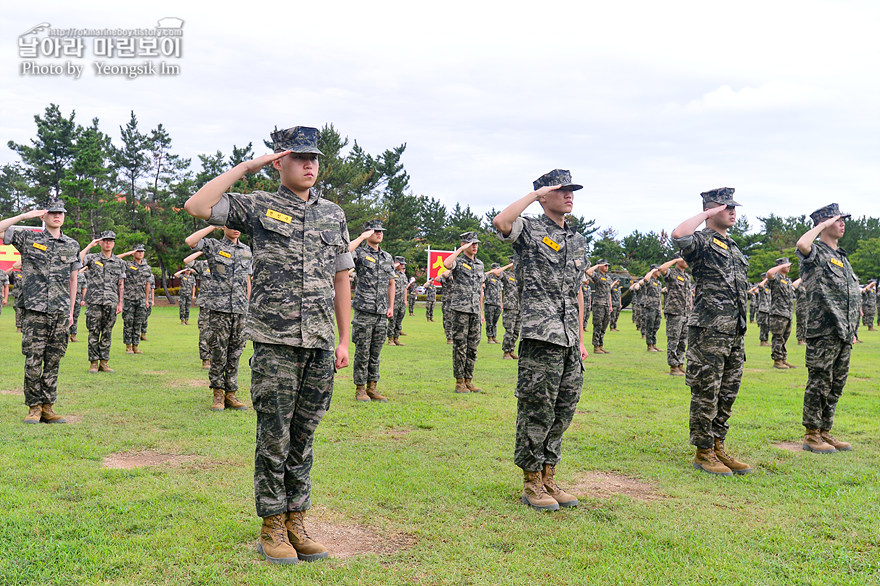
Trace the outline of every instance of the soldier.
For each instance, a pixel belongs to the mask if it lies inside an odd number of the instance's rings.
[[[62,200],[52,198],[45,209],[34,210],[0,221],[0,239],[16,248],[20,252],[23,278],[22,292],[16,295],[22,300],[22,354],[26,357],[23,390],[29,411],[24,421],[29,424],[44,423],[65,423],[65,419],[54,412],[53,406],[57,398],[57,381],[60,362],[65,353],[69,339],[69,328],[73,319],[73,306],[76,295],[79,261],[77,257],[79,247],[76,241],[62,233],[61,228],[67,215]],[[45,227],[40,231],[10,228],[20,221],[38,217],[42,219]]]
[[[539,510],[555,510],[578,505],[578,499],[564,491],[555,481],[556,468],[561,458],[562,436],[572,421],[583,384],[583,360],[588,355],[583,343],[582,317],[584,304],[581,286],[586,266],[586,240],[564,220],[573,208],[573,191],[583,188],[572,183],[569,171],[557,169],[546,174],[533,183],[534,191],[508,206],[494,218],[493,223],[502,241],[512,243],[517,257],[517,274],[521,295],[522,329],[521,356],[518,364],[516,437],[514,463],[523,470],[524,484],[521,502]],[[535,201],[540,202],[544,212],[540,218],[525,218],[520,215]]]
[[[452,336],[453,332],[451,320],[452,313],[450,307],[447,303],[451,297],[454,284],[451,271],[446,270],[437,277],[437,281],[439,281],[442,288],[441,306],[443,327],[448,346],[453,344]]]
[[[21,271],[21,265],[20,261],[16,261],[6,272],[10,282],[14,298],[13,305],[15,316],[15,324],[17,332],[21,332],[24,301],[22,293],[23,287],[23,277]]]
[[[661,286],[658,278],[660,273],[659,269],[659,265],[652,264],[649,271],[642,280],[640,286],[640,290],[644,290],[642,307],[643,311],[643,320],[646,343],[648,352],[662,352],[656,345],[656,336],[659,329],[661,317]]]
[[[251,275],[253,271],[253,256],[249,247],[238,240],[242,232],[223,226],[223,239],[205,238],[217,228],[209,226],[193,233],[185,239],[185,243],[195,250],[203,252],[211,273],[212,285],[209,295],[201,294],[201,305],[210,309],[209,319],[211,358],[209,374],[209,383],[212,394],[211,411],[233,410],[246,410],[247,406],[236,397],[238,386],[237,378],[240,358],[246,343],[244,329],[251,289]]]
[[[408,283],[406,288],[407,306],[409,315],[412,316],[414,315],[414,309],[415,303],[417,299],[417,295],[416,291],[417,287],[415,277],[411,277]]]
[[[0,271],[0,314],[2,314],[2,307],[6,305],[8,300],[9,288],[9,280],[8,275],[6,271]]]
[[[791,284],[795,291],[795,306],[796,328],[796,336],[798,345],[806,345],[805,335],[806,337],[807,307],[806,289],[802,284],[802,279],[799,278]]]
[[[745,358],[744,335],[747,328],[746,302],[748,287],[747,273],[748,263],[733,240],[726,233],[735,224],[737,202],[732,199],[734,189],[724,187],[701,193],[704,210],[680,224],[672,233],[673,241],[690,267],[696,286],[694,305],[688,324],[686,382],[691,390],[690,421],[690,443],[697,447],[693,467],[710,473],[725,476],[750,473],[752,469],[748,464],[738,461],[725,451],[725,440],[729,427],[728,421],[740,386]],[[695,231],[704,221],[707,225],[702,231]]]
[[[584,302],[584,312],[582,326],[583,331],[586,332],[588,328],[588,324],[591,313],[592,297],[592,289],[590,285],[590,278],[585,278],[581,285]]]
[[[310,475],[314,431],[329,407],[335,370],[348,366],[349,325],[351,304],[349,270],[354,267],[344,213],[337,205],[320,197],[313,188],[319,171],[316,128],[296,127],[271,133],[276,153],[239,164],[206,184],[185,204],[189,214],[248,233],[255,252],[253,292],[245,332],[254,344],[251,393],[257,417],[257,432],[255,466],[255,500],[258,515],[263,518],[258,550],[270,562],[287,564],[326,558],[328,549],[308,536],[304,523],[305,512],[310,506]],[[246,195],[224,192],[247,173],[257,172],[269,163],[280,173],[281,185],[276,193],[259,191]],[[333,317],[335,313],[339,341],[334,353]]]
[[[380,247],[384,237],[384,228],[380,220],[374,219],[365,223],[363,233],[349,244],[349,251],[353,256],[355,270],[358,276],[358,284],[353,297],[352,340],[355,345],[355,352],[353,364],[353,378],[355,386],[355,400],[365,402],[375,401],[386,402],[387,398],[378,393],[376,389],[380,376],[380,355],[386,336],[388,320],[393,317],[397,277],[392,256]]]
[[[497,337],[497,324],[502,312],[502,292],[503,284],[501,276],[501,265],[493,262],[490,266],[490,271],[486,273],[484,283],[483,308],[483,314],[485,318],[487,339],[487,344],[499,344]]]
[[[617,325],[620,313],[622,310],[622,294],[619,279],[615,279],[612,283],[611,292],[611,312],[609,324],[609,331],[618,332]],[[585,304],[587,303],[587,299],[585,297]]]
[[[405,346],[398,339],[402,334],[402,322],[405,316],[408,299],[407,289],[406,268],[406,259],[402,256],[394,256],[395,284],[395,291],[400,293],[394,296],[393,301],[393,315],[388,318],[388,344],[394,346]]]
[[[149,286],[148,304],[145,317],[140,335],[140,341],[147,341],[146,335],[147,333],[148,325],[152,310],[155,304],[155,299],[156,281],[155,276],[151,271],[148,282]]]
[[[195,270],[188,268],[184,268],[177,272],[172,276],[180,278],[180,284],[178,296],[179,314],[181,325],[189,325],[188,323],[190,308],[195,297],[196,285]]]
[[[767,287],[767,272],[761,274],[762,281],[755,287],[758,299],[757,322],[759,326],[759,345],[763,347],[770,346],[769,339],[770,321],[771,293],[769,287]]]
[[[810,216],[815,226],[797,241],[797,253],[800,264],[800,272],[806,292],[810,311],[806,331],[806,365],[808,372],[803,409],[803,425],[807,429],[802,446],[804,450],[819,453],[830,453],[851,450],[851,444],[835,439],[830,433],[833,426],[835,410],[847,380],[854,333],[859,317],[857,302],[860,296],[859,284],[844,250],[837,245],[845,230],[845,220],[851,215],[840,212],[838,204],[834,203],[814,211]]]
[[[791,265],[787,257],[776,258],[776,265],[767,271],[767,284],[770,291],[771,305],[769,315],[769,328],[772,334],[772,343],[771,358],[774,362],[774,369],[792,369],[797,367],[787,362],[787,351],[786,344],[791,332],[791,323],[794,305],[794,291],[791,280],[788,276]]]
[[[81,311],[81,307],[85,305],[84,297],[86,293],[87,285],[85,273],[85,267],[79,270],[77,282],[77,292],[74,307],[73,323],[70,329],[70,341],[75,343],[79,341],[76,336],[78,331],[78,321]]]
[[[858,333],[859,328],[863,315],[862,304],[863,296],[860,294],[856,300],[856,304],[858,307],[858,312],[859,318],[856,322],[855,327],[853,341],[854,344],[859,343],[863,343],[863,341],[859,338]],[[855,275],[857,283],[860,283],[858,276],[859,275]],[[860,288],[860,292],[861,294],[861,286]]]
[[[200,302],[203,295],[211,296],[211,275],[209,266],[204,259],[196,260],[203,253],[199,251],[183,259],[185,264],[199,279],[198,297],[199,301],[199,315],[197,319],[197,324],[199,331],[199,338],[198,347],[203,369],[210,369],[211,346],[210,341],[210,310]],[[194,296],[193,303],[197,302]]]
[[[592,301],[593,327],[592,343],[594,354],[609,354],[610,352],[604,349],[604,337],[610,321],[611,303],[611,287],[613,279],[607,275],[609,268],[609,263],[604,259],[600,259],[597,264],[590,267],[586,270],[586,274],[591,280],[591,285],[593,289]]]
[[[870,281],[862,290],[862,299],[863,325],[868,327],[868,331],[875,331],[874,324],[874,320],[877,310],[877,304],[876,281]]]
[[[112,253],[117,235],[112,231],[106,231],[83,248],[79,255],[80,261],[89,272],[89,285],[86,291],[86,325],[88,332],[88,356],[90,363],[89,373],[106,372],[114,372],[108,365],[112,340],[112,331],[118,316],[123,310],[123,302],[126,271],[126,263]],[[97,245],[100,245],[100,253],[87,253]]]
[[[480,393],[482,389],[474,385],[472,381],[478,346],[481,338],[482,310],[482,294],[485,277],[483,262],[476,258],[479,242],[476,232],[465,232],[460,235],[462,245],[443,260],[444,267],[452,273],[455,284],[448,301],[444,293],[444,313],[449,310],[453,344],[453,373],[456,380],[454,393]]]
[[[428,322],[434,322],[433,317],[434,307],[436,300],[436,288],[433,279],[428,279],[424,286],[425,290],[426,320]]]
[[[686,270],[688,266],[685,260],[679,256],[659,266],[660,274],[664,277],[667,291],[664,309],[666,320],[667,350],[667,362],[670,368],[669,374],[673,376],[685,376],[684,365],[687,344],[688,322],[691,305],[691,285],[690,278]]]
[[[748,294],[749,306],[749,319],[750,323],[754,323],[757,310],[759,304],[757,291],[750,289]]]
[[[519,360],[515,351],[516,343],[521,331],[521,317],[520,296],[517,279],[514,275],[508,273],[500,276],[503,283],[502,298],[503,305],[502,324],[505,330],[502,343],[503,359]],[[513,262],[506,266],[511,268]]]
[[[151,269],[144,259],[145,251],[145,244],[137,244],[132,250],[117,256],[122,259],[132,255],[134,260],[125,262],[125,278],[126,284],[123,297],[123,340],[126,345],[126,354],[142,354],[139,344],[150,296],[149,285],[149,278],[151,274]]]

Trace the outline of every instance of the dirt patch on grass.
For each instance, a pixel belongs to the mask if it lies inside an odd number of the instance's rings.
[[[773,444],[773,447],[784,450],[794,452],[802,452],[802,442],[784,441],[779,443]]]
[[[206,374],[205,379],[197,379],[175,380],[170,382],[170,386],[175,387],[203,388],[209,388],[209,382]]]
[[[604,472],[590,472],[577,478],[573,484],[567,486],[563,484],[563,488],[568,492],[576,496],[586,496],[594,498],[607,499],[617,495],[623,495],[643,501],[653,501],[665,498],[664,495],[660,494],[655,486],[636,479],[617,474]]]
[[[356,524],[344,524],[313,520],[307,519],[307,528],[311,536],[321,542],[329,549],[331,558],[344,559],[364,554],[390,555],[413,547],[417,541],[414,536],[406,534],[395,534],[388,536],[381,535],[373,529]]]
[[[143,374],[152,375],[163,375],[168,374],[168,371],[164,370],[149,370],[147,371],[143,371]]]
[[[22,390],[16,389],[12,389],[8,390],[0,390],[0,395],[6,395],[23,396],[24,394]]]
[[[770,369],[752,368],[744,368],[743,371],[744,374],[751,374],[767,372]]]
[[[196,459],[196,456],[188,455],[164,454],[149,450],[134,452],[121,452],[112,454],[104,458],[103,463],[103,468],[114,469],[133,469],[142,467],[159,466],[176,466]]]
[[[390,428],[382,431],[382,436],[395,440],[399,440],[403,439],[410,434],[412,430],[407,428]]]

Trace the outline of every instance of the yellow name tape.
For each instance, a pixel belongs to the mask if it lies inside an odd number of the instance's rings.
[[[47,247],[46,246],[35,242],[34,244],[33,242],[33,247],[35,248],[43,251],[47,251]]]
[[[713,238],[713,243],[722,248],[726,250],[728,249],[728,248],[727,244],[721,241],[716,238]]]
[[[221,250],[217,252],[219,255],[224,257],[227,258],[232,258],[232,256],[231,254]]]
[[[677,276],[677,279],[682,282],[686,280],[685,278],[681,276]]]
[[[542,240],[542,242],[551,248],[555,251],[560,251],[558,250],[562,247],[560,245],[548,237],[545,236]]]
[[[364,256],[365,260],[375,263],[376,261],[376,259],[370,256]]]
[[[843,269],[844,265],[840,260],[839,260],[835,258],[830,258],[830,263]]]
[[[139,270],[138,269],[138,268],[132,265],[130,265],[129,268],[135,271]]]
[[[472,267],[469,265],[465,263],[462,263],[462,266],[469,270],[472,270]]]
[[[98,266],[103,267],[104,265],[103,263],[99,261],[95,261],[95,264]]]
[[[281,213],[271,209],[267,209],[266,216],[279,221],[290,224],[292,220],[291,216]]]

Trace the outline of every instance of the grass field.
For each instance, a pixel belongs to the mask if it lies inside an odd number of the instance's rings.
[[[0,584],[526,584],[880,584],[880,390],[880,332],[861,331],[865,343],[855,346],[849,380],[837,412],[835,435],[854,444],[853,452],[822,456],[801,452],[783,442],[799,442],[805,369],[775,371],[753,325],[747,335],[748,360],[727,443],[730,451],[757,468],[746,477],[718,478],[692,470],[687,428],[689,392],[681,377],[668,377],[664,354],[648,354],[627,313],[621,316],[621,332],[606,335],[608,355],[588,357],[582,399],[565,441],[559,483],[582,499],[580,508],[547,514],[520,505],[521,475],[513,463],[516,363],[501,360],[501,346],[481,343],[474,381],[488,391],[481,395],[453,395],[450,346],[445,345],[441,322],[426,323],[422,304],[404,321],[405,347],[385,347],[379,391],[391,398],[387,404],[356,404],[350,367],[338,373],[334,401],[316,436],[311,533],[331,546],[331,560],[282,568],[264,563],[254,550],[259,523],[253,508],[254,411],[211,413],[207,375],[197,358],[197,326],[180,326],[174,306],[155,309],[142,356],[127,356],[122,343],[122,319],[117,322],[111,361],[116,373],[89,375],[85,341],[70,345],[62,364],[56,410],[72,419],[68,425],[24,425],[20,342],[9,306],[0,318]],[[248,403],[250,344],[242,359],[240,396]],[[804,348],[791,341],[789,361],[802,366]],[[116,468],[130,458],[149,467]],[[82,315],[79,339],[87,338]]]

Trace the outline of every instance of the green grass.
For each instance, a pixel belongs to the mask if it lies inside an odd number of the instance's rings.
[[[782,450],[773,444],[799,440],[805,369],[774,371],[767,348],[759,348],[754,325],[747,334],[748,363],[727,442],[730,451],[757,468],[747,477],[717,478],[692,470],[687,428],[689,393],[681,377],[668,377],[664,354],[649,354],[625,312],[618,332],[605,337],[611,354],[587,358],[584,389],[576,418],[566,436],[559,480],[564,487],[580,486],[581,507],[551,514],[534,512],[518,502],[522,478],[513,463],[516,363],[501,360],[501,346],[481,344],[474,379],[485,395],[454,395],[450,347],[445,344],[440,321],[427,324],[422,303],[404,322],[404,347],[385,347],[379,390],[391,399],[387,404],[356,404],[350,367],[338,373],[333,404],[316,435],[312,518],[365,528],[410,546],[396,551],[287,567],[269,566],[253,550],[259,525],[253,507],[254,411],[211,413],[206,373],[197,358],[197,326],[180,327],[175,308],[156,308],[142,356],[126,356],[118,320],[110,364],[116,373],[89,375],[85,341],[70,345],[61,367],[57,411],[80,419],[68,425],[24,425],[23,397],[0,394],[0,584],[527,584],[880,584],[880,479],[877,417],[880,333],[861,331],[865,344],[855,346],[849,381],[837,412],[835,434],[855,445],[852,452],[826,456]],[[0,390],[21,390],[23,363],[10,307],[0,315]],[[194,456],[180,465],[123,470],[102,468],[102,460],[110,454],[142,450]],[[643,482],[655,500],[591,493],[585,480],[598,471]],[[250,345],[241,361],[242,396],[248,403]],[[802,366],[804,348],[791,341],[789,361]],[[87,337],[81,316],[80,339]]]

